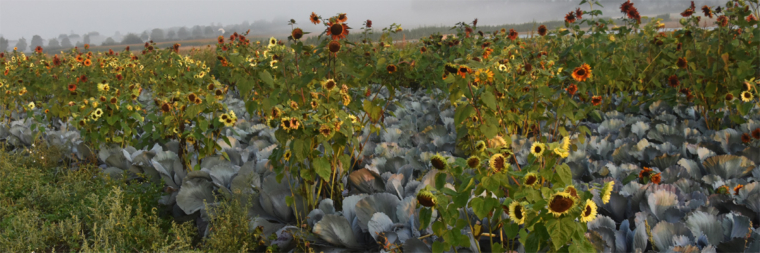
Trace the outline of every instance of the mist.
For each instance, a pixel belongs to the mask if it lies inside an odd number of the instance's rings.
[[[325,28],[321,25],[313,25],[307,20],[312,11],[325,18],[341,13],[347,13],[349,26],[359,28],[365,20],[371,19],[376,31],[393,23],[401,24],[405,29],[426,25],[438,25],[451,26],[460,21],[470,22],[477,17],[482,25],[497,25],[513,23],[537,22],[562,19],[566,13],[578,7],[589,11],[589,4],[579,5],[580,0],[495,0],[443,1],[419,0],[370,1],[364,0],[340,1],[320,1],[312,0],[290,1],[213,1],[205,0],[183,1],[162,0],[148,1],[109,0],[89,1],[49,0],[45,1],[25,0],[0,0],[0,35],[9,40],[17,40],[23,37],[28,41],[35,35],[40,35],[45,41],[63,34],[84,34],[95,31],[105,36],[124,35],[131,33],[140,34],[155,28],[165,29],[203,25],[223,26],[258,21],[271,22],[271,29],[266,30],[274,36],[287,34],[290,29],[286,20],[295,19],[298,26],[308,32],[321,32]],[[688,7],[690,1],[680,0],[637,1],[633,1],[643,16],[679,12]],[[603,14],[608,17],[621,17],[618,9],[623,0],[603,0]],[[694,1],[699,6],[725,4],[726,0]]]

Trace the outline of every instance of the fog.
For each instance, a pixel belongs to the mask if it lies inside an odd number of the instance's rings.
[[[145,1],[111,0],[88,1],[48,0],[0,0],[0,35],[12,41],[23,37],[28,41],[35,35],[39,35],[45,40],[57,37],[61,34],[84,34],[95,31],[104,36],[112,36],[117,32],[121,35],[132,33],[139,34],[157,27],[162,29],[183,27],[236,24],[259,21],[273,22],[271,32],[281,35],[290,30],[286,20],[295,19],[298,27],[315,32],[324,30],[323,25],[313,25],[307,21],[312,11],[325,18],[341,13],[347,13],[349,26],[359,28],[365,20],[371,19],[376,30],[395,22],[407,29],[423,25],[442,25],[451,26],[460,21],[471,22],[474,18],[479,18],[479,24],[492,25],[563,19],[564,14],[578,7],[589,10],[588,4],[578,6],[579,0],[477,0],[461,1],[404,0],[382,1],[375,0],[327,1],[306,0],[296,1],[216,1],[202,0],[184,1],[162,0]],[[634,0],[635,5],[643,15],[654,15],[670,12],[679,12],[688,7],[689,1],[679,0]],[[623,0],[604,0],[604,15],[610,17],[621,17],[618,9]],[[726,1],[706,0],[696,2],[698,7],[707,4],[713,6]]]

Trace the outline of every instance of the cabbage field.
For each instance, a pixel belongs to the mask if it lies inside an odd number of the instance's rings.
[[[214,224],[227,203],[235,201],[257,243],[247,246],[250,251],[293,252],[760,252],[760,101],[757,97],[760,80],[760,5],[757,0],[732,0],[721,6],[685,6],[678,30],[666,32],[662,22],[641,16],[632,2],[621,2],[619,19],[603,18],[596,1],[586,1],[566,15],[564,28],[550,30],[541,24],[529,37],[512,30],[480,31],[476,21],[455,23],[449,35],[435,34],[413,43],[396,43],[389,36],[403,30],[397,23],[378,30],[371,23],[343,13],[328,17],[311,13],[311,24],[294,24],[288,40],[250,41],[245,33],[218,38],[214,61],[203,61],[179,54],[179,44],[163,49],[150,42],[140,48],[94,53],[86,46],[55,54],[8,52],[0,54],[0,83],[2,119],[0,137],[6,152],[45,160],[45,154],[28,151],[36,145],[55,146],[67,154],[51,162],[75,171],[89,164],[99,166],[99,176],[162,187],[162,195],[153,206],[164,208],[176,224],[191,224],[202,239],[220,232]],[[303,44],[304,30],[297,26],[325,26],[317,44]],[[366,38],[369,33],[383,33],[379,42]]]

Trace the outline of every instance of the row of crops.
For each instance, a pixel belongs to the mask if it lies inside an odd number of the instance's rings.
[[[599,18],[603,14],[586,1],[565,16],[565,27],[553,30],[540,26],[535,37],[522,38],[515,30],[479,31],[477,21],[457,23],[452,29],[456,36],[434,35],[402,48],[392,44],[391,35],[402,30],[397,24],[377,30],[370,21],[350,21],[344,12],[328,18],[312,13],[310,25],[325,26],[318,45],[302,44],[303,30],[295,26],[287,41],[255,42],[240,34],[218,38],[215,62],[203,62],[178,54],[179,45],[163,49],[147,42],[143,48],[95,54],[86,47],[50,56],[38,52],[27,55],[17,51],[0,53],[2,105],[1,139],[8,150],[27,156],[26,148],[41,142],[60,147],[69,154],[60,163],[73,167],[96,162],[109,177],[127,177],[131,182],[164,184],[166,194],[156,205],[167,206],[176,222],[193,222],[203,237],[215,232],[211,221],[223,201],[238,200],[245,204],[251,228],[260,236],[256,251],[381,251],[386,252],[595,251],[760,252],[760,118],[757,86],[760,82],[760,35],[757,1],[729,1],[723,6],[685,6],[680,30],[666,32],[658,20],[643,24],[634,3],[622,2],[623,24]],[[702,18],[715,19],[714,29],[699,27]],[[364,35],[360,41],[347,41],[348,33]],[[367,34],[382,32],[380,41],[372,41]]]

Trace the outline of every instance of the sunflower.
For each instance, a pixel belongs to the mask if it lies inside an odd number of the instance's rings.
[[[687,9],[683,12],[680,14],[684,17],[689,17],[694,13],[694,9],[690,8]]]
[[[353,115],[350,115],[348,116],[352,124],[354,124],[358,123],[358,119],[357,117]]]
[[[92,61],[90,59],[86,59],[85,61],[84,59],[84,65],[88,67],[92,65]]]
[[[679,57],[677,60],[676,65],[678,68],[685,69],[687,66],[688,61],[684,58],[683,57]]]
[[[292,156],[292,154],[291,150],[288,150],[284,153],[283,158],[285,161],[289,161]]]
[[[319,17],[320,16],[317,16],[313,11],[309,18],[312,23],[315,24],[315,25],[320,23],[321,21]]]
[[[678,87],[680,84],[680,82],[677,76],[676,75],[672,75],[668,78],[668,82],[671,87]]]
[[[499,64],[498,69],[500,70],[498,71],[505,72],[506,72],[508,68],[507,67],[507,66],[503,64]]]
[[[734,100],[734,98],[733,94],[729,93],[725,95],[725,100],[726,102],[730,102]]]
[[[460,65],[458,69],[458,70],[457,74],[464,78],[466,77],[466,74],[474,72],[470,68],[464,65]]]
[[[323,124],[325,125],[321,125],[319,131],[324,137],[328,137],[332,134],[332,130],[329,124]]]
[[[35,103],[33,102],[31,102],[27,105],[30,110],[32,110],[36,108]]]
[[[493,82],[494,74],[491,70],[487,69],[478,69],[474,74],[475,78],[474,80],[476,83]]]
[[[724,194],[730,194],[730,190],[727,185],[723,185],[719,187],[715,190],[717,192],[715,193]]]
[[[495,153],[497,154],[492,155],[489,160],[489,168],[495,172],[499,172],[502,171],[509,166],[506,159],[503,154],[499,153]]]
[[[614,181],[610,181],[606,183],[605,183],[602,189],[602,197],[601,197],[604,204],[605,204],[609,203],[610,197],[615,183]]]
[[[420,48],[420,52],[423,53],[425,53],[427,50],[427,48],[423,46],[423,47]]]
[[[752,90],[752,84],[746,81],[742,83],[742,90],[744,91],[748,91]]]
[[[341,99],[344,106],[348,106],[349,105],[351,101],[351,97],[347,94],[341,94]]]
[[[195,104],[199,104],[198,105],[202,103],[202,99],[199,97],[198,97],[193,101]]]
[[[748,102],[752,101],[753,97],[753,94],[748,91],[744,91],[741,93],[741,97],[742,101],[747,102]]]
[[[328,79],[324,81],[321,84],[324,89],[328,91],[332,91],[337,85],[335,81],[332,79]]]
[[[341,49],[341,45],[339,41],[335,40],[334,40],[328,43],[328,49],[331,53],[335,54],[336,53]]]
[[[591,103],[592,101],[592,105],[596,106],[600,105],[602,101],[602,97],[600,96],[592,96]]]
[[[218,122],[224,123],[231,117],[226,113],[224,113],[220,115],[218,120],[220,121]]]
[[[573,197],[577,199],[580,198],[577,192],[577,189],[572,185],[570,185],[566,187],[563,192],[565,192],[569,194]]]
[[[569,212],[570,209],[575,206],[575,199],[567,193],[561,192],[557,192],[552,195],[549,200],[548,207],[548,212],[552,214],[556,217],[558,217]]]
[[[702,8],[702,10],[704,14],[704,16],[711,18],[713,18],[713,13],[709,6],[705,5]]]
[[[651,173],[653,170],[651,168],[645,167],[640,171],[639,176],[639,178],[642,179],[649,178]]]
[[[722,27],[726,27],[728,25],[729,21],[727,17],[723,15],[722,15],[718,17],[716,23],[718,23],[718,25]]]
[[[515,201],[513,201],[509,206],[508,211],[509,209],[509,214],[510,220],[519,225],[523,225],[525,218],[525,209],[521,202]]]
[[[312,109],[316,109],[318,106],[319,105],[317,101],[316,100],[312,100],[310,103],[310,107],[311,105]]]
[[[290,117],[282,117],[280,126],[285,130],[288,132],[289,132],[291,125]]]
[[[508,39],[509,39],[513,41],[518,38],[518,32],[516,30],[512,29],[509,30]]]
[[[570,23],[574,23],[576,21],[576,17],[574,12],[572,11],[567,14],[566,14],[565,18],[565,22]]]
[[[347,21],[347,17],[346,13],[339,13],[339,15],[337,17],[337,22],[342,23]]]
[[[576,85],[574,84],[569,85],[565,90],[569,93],[567,94],[570,94],[572,96],[576,93],[578,89]]]
[[[555,148],[554,150],[553,148],[553,152],[562,158],[567,158],[569,155],[569,151],[566,149],[559,148]]]
[[[576,15],[577,19],[582,19],[582,16],[584,12],[579,8],[577,8],[575,12],[575,17]]]
[[[300,121],[295,117],[291,117],[290,122],[290,129],[293,130],[297,130],[300,126]]]
[[[198,97],[197,96],[195,93],[190,93],[189,95],[188,93],[187,100],[191,103],[195,102]]]
[[[37,46],[35,49],[35,53],[36,52],[41,54],[43,52],[43,48],[41,46]]]
[[[545,144],[538,142],[534,142],[530,150],[531,154],[532,154],[536,157],[541,157],[543,154],[546,148]]]
[[[70,92],[75,92],[77,87],[76,84],[69,84],[67,87]]]
[[[751,136],[756,139],[760,139],[760,127],[755,129],[751,132]]]
[[[581,213],[581,216],[580,221],[583,222],[588,222],[592,221],[596,218],[597,214],[597,206],[591,199],[587,200]]]
[[[475,149],[480,152],[481,152],[485,151],[486,147],[486,143],[485,142],[481,140],[481,141],[476,142]]]
[[[330,22],[326,31],[326,34],[330,36],[333,40],[337,40],[345,38],[349,33],[348,30],[350,27],[343,23],[334,23]]]
[[[291,36],[294,40],[298,40],[302,38],[304,34],[303,30],[300,28],[296,28],[292,30],[291,35]]]
[[[446,159],[438,153],[430,158],[430,162],[433,167],[438,170],[444,170],[448,167],[448,163]]]
[[[658,174],[651,175],[651,181],[655,184],[660,184],[661,180],[661,173],[656,173]]]
[[[589,65],[584,63],[580,67],[576,67],[573,72],[572,76],[575,80],[580,82],[585,80],[591,77],[591,69]]]
[[[547,33],[547,27],[544,25],[540,25],[542,26],[539,26],[538,30],[538,34],[541,36],[545,36]]]
[[[527,173],[524,178],[523,183],[525,186],[529,186],[532,187],[536,185],[539,180],[538,176],[534,173],[530,172],[532,173]]]
[[[475,156],[470,156],[466,161],[466,163],[469,168],[476,169],[480,167],[481,165],[481,161],[479,157]]]
[[[267,47],[270,48],[271,48],[277,45],[277,39],[273,37],[271,37],[268,41],[268,43]]]
[[[387,70],[389,74],[391,74],[397,71],[398,69],[398,67],[393,64],[389,64],[388,66],[387,64],[386,70]]]
[[[109,101],[111,104],[116,104],[118,101],[116,97],[111,97]]]
[[[95,116],[99,118],[100,117],[103,115],[103,110],[99,108],[97,108],[93,113]]]
[[[435,197],[430,191],[423,189],[417,195],[417,199],[419,203],[423,206],[428,207],[434,207],[437,203],[437,201]]]
[[[106,97],[104,96],[100,96],[99,99],[101,102],[106,102]]]

